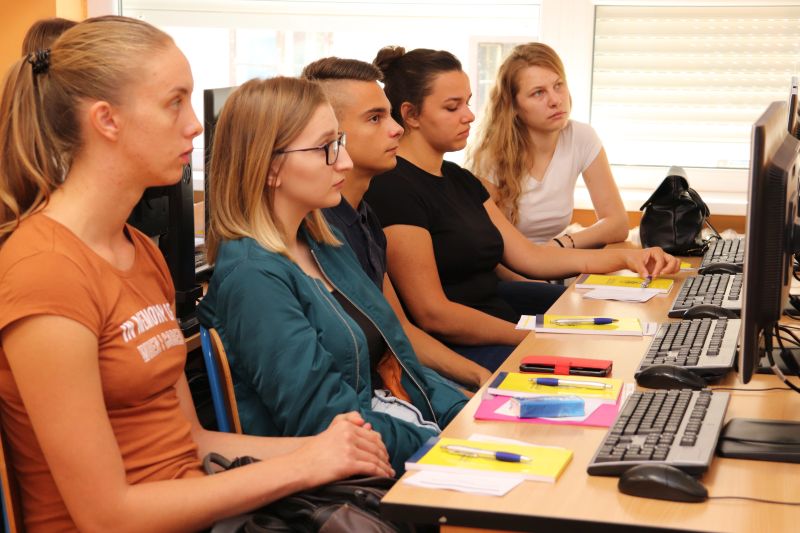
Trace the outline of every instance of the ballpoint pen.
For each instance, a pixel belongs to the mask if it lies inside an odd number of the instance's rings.
[[[506,462],[530,462],[531,458],[526,456],[509,452],[497,451],[458,445],[443,445],[440,449],[452,454],[465,457],[486,458]]]
[[[595,317],[593,318],[578,318],[560,319],[556,319],[552,320],[552,323],[558,325],[579,325],[583,324],[598,325],[605,325],[613,323],[618,322],[618,319],[602,317]]]
[[[588,381],[574,380],[555,378],[529,378],[529,382],[539,385],[565,387],[588,388],[595,389],[606,389],[613,388],[611,384],[594,381]]]
[[[641,284],[640,287],[643,288],[647,288],[652,281],[652,276],[647,276]]]

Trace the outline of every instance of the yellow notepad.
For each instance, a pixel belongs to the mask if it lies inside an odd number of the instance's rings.
[[[641,288],[645,280],[640,277],[634,276],[590,274],[592,275],[581,275],[574,286],[578,289],[599,288],[617,287],[615,288]],[[662,293],[668,293],[673,285],[674,281],[668,278],[656,278],[651,280],[647,286],[648,289],[652,289]]]
[[[594,324],[586,323],[558,324],[556,320],[571,320],[592,319],[597,317],[586,315],[560,315],[546,314],[535,316],[534,331],[545,333],[565,333],[588,334],[621,335],[640,336],[644,335],[642,323],[638,318],[626,317],[608,317],[618,320],[610,324]]]
[[[488,388],[489,394],[522,398],[529,397],[561,395],[571,395],[598,400],[602,403],[615,404],[618,400],[623,383],[621,379],[573,375],[567,376],[555,376],[551,374],[500,372]],[[535,382],[535,378],[559,378],[559,377],[573,381],[600,382],[611,386],[606,389],[540,385]]]
[[[521,475],[526,479],[540,481],[555,482],[572,458],[572,451],[565,448],[534,445],[524,445],[477,441],[462,439],[432,437],[405,463],[406,470],[433,470],[449,472],[480,472],[484,475]],[[450,453],[442,449],[442,446],[464,446],[483,450],[509,452],[525,456],[532,459],[528,462],[506,462],[484,457],[469,457]]]

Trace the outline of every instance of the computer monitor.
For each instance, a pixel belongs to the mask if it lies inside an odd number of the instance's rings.
[[[741,335],[739,353],[739,375],[742,382],[747,383],[760,366],[765,347],[771,348],[774,327],[781,317],[787,303],[792,270],[792,259],[797,198],[797,166],[794,159],[797,154],[798,141],[789,135],[785,127],[787,105],[783,102],[773,102],[755,123],[752,129],[745,252]]]
[[[209,228],[210,185],[210,181],[209,177],[211,156],[215,129],[221,111],[227,99],[235,87],[204,89],[204,180],[205,202],[204,207],[205,223],[205,227]]]
[[[744,383],[748,382],[761,363],[762,356],[767,355],[771,369],[786,383],[790,383],[773,362],[786,354],[781,333],[777,328],[787,302],[792,276],[792,256],[800,247],[800,229],[797,225],[798,184],[800,180],[800,142],[785,129],[787,105],[782,102],[773,102],[753,126],[747,217],[747,234],[744,269],[744,285],[739,354],[739,378]],[[735,418],[727,422],[720,436],[718,454],[725,457],[787,462],[800,462],[800,422],[788,420],[766,420]]]
[[[798,78],[794,75],[791,80],[791,84],[788,105],[788,130],[789,134],[796,138],[800,139],[800,120],[798,120],[798,113],[800,110],[798,107]]]
[[[181,329],[185,336],[189,336],[199,331],[199,324],[196,314],[196,302],[202,295],[202,289],[196,284],[194,256],[195,252],[194,236],[193,192],[191,167],[187,165],[179,182],[171,186],[157,187],[147,189],[129,217],[128,222],[141,231],[157,240],[158,245],[167,262],[176,292],[176,314]]]

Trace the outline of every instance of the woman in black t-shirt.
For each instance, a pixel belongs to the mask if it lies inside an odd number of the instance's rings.
[[[498,279],[494,271],[499,263],[530,278],[545,279],[564,277],[580,272],[602,273],[628,268],[646,277],[677,272],[680,262],[657,248],[642,250],[579,250],[538,246],[529,242],[501,213],[477,178],[460,166],[443,160],[444,153],[464,149],[474,116],[468,107],[471,94],[469,80],[458,61],[450,52],[419,49],[406,53],[402,47],[382,48],[374,62],[384,73],[385,92],[392,105],[392,117],[404,127],[396,169],[374,178],[365,197],[377,214],[388,238],[387,257],[389,274],[411,316],[424,329],[448,342],[459,352],[494,371],[527,333],[513,326],[520,313],[498,294]],[[545,309],[559,296],[559,287],[527,281],[516,286],[519,294],[532,294]]]

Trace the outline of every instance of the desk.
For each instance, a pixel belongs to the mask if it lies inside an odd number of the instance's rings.
[[[526,481],[502,498],[417,488],[398,482],[382,501],[382,511],[387,518],[468,527],[526,531],[629,531],[634,530],[756,532],[796,531],[800,522],[800,508],[736,500],[712,500],[697,504],[679,503],[633,497],[617,492],[617,478],[589,476],[585,468],[607,432],[607,428],[480,421],[475,421],[473,416],[482,393],[482,389],[445,430],[444,436],[464,438],[476,432],[523,440],[539,444],[563,446],[574,450],[573,460],[555,484]],[[712,496],[735,495],[785,501],[800,501],[800,465],[716,458],[701,479]],[[614,364],[613,376],[629,381],[652,337],[594,336],[530,333],[499,370],[517,371],[520,358],[532,354],[584,356],[612,359]],[[583,300],[581,292],[570,287],[551,309],[552,313],[609,316],[638,316],[647,321],[663,322],[676,293],[675,286],[670,294],[657,296],[645,304]],[[792,391],[750,392],[733,391],[726,418],[742,417],[800,420],[800,395]],[[740,386],[733,371],[718,385],[757,388],[780,385],[779,379],[770,375],[756,375],[748,385]],[[446,527],[442,531],[464,531],[460,528]],[[687,275],[678,274],[675,283]]]

